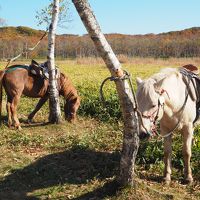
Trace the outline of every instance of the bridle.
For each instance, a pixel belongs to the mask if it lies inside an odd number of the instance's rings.
[[[159,135],[157,130],[156,126],[159,120],[161,120],[163,116],[159,116],[160,110],[162,110],[164,114],[164,110],[165,100],[163,96],[162,96],[165,92],[170,100],[170,98],[169,95],[167,91],[163,89],[160,90],[155,92],[159,94],[158,103],[158,109],[150,115],[145,115],[140,112],[138,113],[141,120],[141,124],[144,129],[149,136],[153,136],[153,132]],[[189,91],[190,81],[194,78],[193,73],[188,72],[186,69],[180,69],[180,73],[182,74],[185,79],[186,88],[185,93],[185,98],[184,102],[182,106],[178,112],[181,112],[179,120],[173,129],[163,136],[161,134],[161,137],[166,138],[171,135],[173,131],[175,131],[178,127],[181,121],[183,114],[184,109],[186,105],[189,94]],[[145,126],[143,122],[143,118],[149,119],[152,124],[153,122],[154,127],[151,130],[152,132],[149,132]],[[156,114],[154,118],[154,116],[155,112]],[[186,78],[187,76],[188,80]]]
[[[141,119],[142,125],[145,130],[149,136],[153,136],[155,132],[156,135],[158,135],[157,126],[158,122],[160,121],[162,117],[164,112],[165,98],[163,96],[164,93],[166,93],[169,99],[169,95],[167,91],[163,89],[159,90],[161,91],[156,91],[156,94],[157,92],[159,96],[158,98],[157,109],[153,112],[149,114],[144,114],[140,112],[139,115]],[[152,129],[150,130],[152,131],[148,131],[143,122],[143,118],[147,119],[151,120],[150,121],[153,125]]]

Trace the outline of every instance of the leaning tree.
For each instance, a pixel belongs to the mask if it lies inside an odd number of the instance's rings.
[[[115,81],[118,94],[120,101],[121,108],[124,121],[123,144],[121,159],[120,164],[120,171],[119,180],[122,185],[128,185],[126,184],[133,185],[134,183],[134,178],[135,172],[134,174],[135,161],[139,145],[137,113],[135,109],[136,107],[133,94],[129,84],[119,62],[117,58],[111,48],[102,32],[93,12],[92,11],[90,6],[87,0],[72,0],[79,14],[81,19],[85,26],[89,34],[95,45],[98,52],[101,56],[106,64],[112,76],[115,77]]]

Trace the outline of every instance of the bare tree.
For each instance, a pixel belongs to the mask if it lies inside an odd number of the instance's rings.
[[[0,27],[7,25],[6,24],[6,20],[2,18],[0,18]]]
[[[6,20],[4,18],[0,18],[0,27],[2,27],[6,25]],[[0,9],[1,11],[1,7],[0,5]]]
[[[56,29],[58,21],[59,11],[59,0],[54,0],[53,6],[52,19],[51,23],[49,27],[48,44],[48,52],[47,59],[49,75],[49,104],[50,110],[49,121],[52,123],[59,123],[61,120],[61,113],[59,101],[59,94],[57,86],[56,72],[55,63],[54,53],[55,49],[55,37]]]
[[[134,103],[134,99],[129,85],[127,80],[123,79],[124,75],[123,71],[119,62],[112,50],[106,39],[101,31],[99,24],[98,24],[89,4],[87,0],[72,0],[86,28],[98,51],[101,56],[105,62],[112,76],[117,77],[117,81],[115,81],[120,101],[120,105],[121,105],[124,122],[124,129],[123,146],[120,165],[120,173],[119,180],[122,185],[134,185],[134,174],[135,160],[137,153],[139,145],[138,129],[138,125],[137,114],[134,108],[135,107]]]

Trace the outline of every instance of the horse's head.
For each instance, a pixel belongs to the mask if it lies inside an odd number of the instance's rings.
[[[156,122],[162,118],[163,114],[164,97],[162,96],[162,92],[158,91],[157,88],[157,84],[155,80],[150,78],[144,81],[143,81],[139,78],[137,78],[137,85],[138,87],[136,95],[137,100],[138,104],[138,108],[140,115],[140,125],[139,129],[140,131],[140,135],[139,135],[141,139],[146,138],[146,137],[156,133]]]
[[[73,123],[74,121],[75,123],[76,118],[76,114],[78,109],[80,105],[80,97],[78,96],[71,98],[67,100],[66,101],[64,106],[65,118],[68,121]]]
[[[80,105],[80,98],[76,89],[73,85],[69,78],[64,74],[62,73],[60,73],[59,86],[60,84],[60,94],[65,98],[64,111],[65,115],[65,119],[69,121],[70,122],[75,122],[76,118],[76,114],[78,109]]]

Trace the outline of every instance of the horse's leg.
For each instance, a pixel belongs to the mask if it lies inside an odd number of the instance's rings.
[[[184,168],[185,166],[184,171],[184,177],[186,182],[191,183],[193,180],[192,175],[192,171],[190,165],[191,154],[191,150],[193,135],[193,125],[192,123],[188,123],[188,125],[183,127],[182,132],[183,130],[183,147],[182,152],[183,150]]]
[[[164,181],[168,184],[170,183],[171,179],[171,162],[172,146],[172,139],[171,135],[165,138],[164,139],[164,162],[165,166],[164,171]]]
[[[8,124],[9,129],[12,125],[12,117],[11,108],[11,104],[8,98],[7,100],[6,109],[7,109],[8,123]]]
[[[28,118],[28,123],[30,123],[35,115],[45,103],[48,99],[48,95],[46,95],[40,99],[35,108],[29,115]]]
[[[19,120],[17,116],[17,106],[21,95],[18,96],[15,96],[13,99],[12,103],[11,104],[11,109],[12,117],[14,122],[14,126],[19,130],[23,129],[21,128]]]

